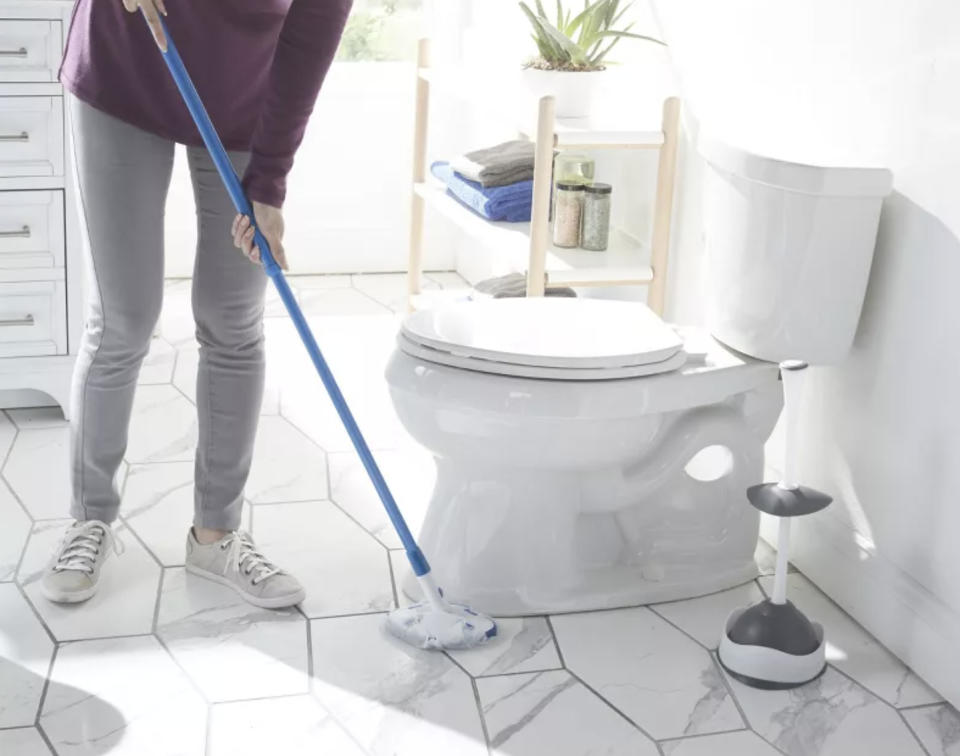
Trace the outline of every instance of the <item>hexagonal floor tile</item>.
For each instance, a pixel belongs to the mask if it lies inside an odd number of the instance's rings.
[[[656,744],[564,670],[484,678],[476,682],[493,756],[553,756],[557,754],[578,754],[601,753],[613,756],[655,756],[659,753]]]
[[[33,518],[40,519],[62,518],[67,514],[71,497],[69,453],[69,427],[61,426],[19,431],[3,469],[3,476]]]
[[[69,605],[52,603],[41,596],[39,582],[45,568],[71,520],[52,520],[35,524],[31,534],[17,578],[34,606],[58,641],[147,633],[151,631],[160,578],[160,568],[156,562],[124,526],[115,530],[123,543],[124,552],[119,555],[112,554],[104,566],[99,589],[93,598],[81,604]]]
[[[295,609],[277,610],[258,609],[245,602],[235,591],[212,581],[186,573],[182,568],[172,568],[165,571],[155,632],[209,701],[229,701],[308,692],[307,626],[303,617]]]
[[[62,645],[55,661],[40,720],[41,726],[61,756],[85,754],[176,754],[180,756],[202,756],[205,746],[206,704],[154,636],[142,636],[78,642]]]
[[[149,350],[142,364],[138,378],[138,384],[142,385],[170,383],[177,354],[175,349],[161,337],[156,336],[151,339]]]
[[[408,310],[408,282],[406,273],[395,273],[391,274],[356,274],[352,276],[352,286],[362,292],[375,301],[395,312],[405,314]],[[438,284],[426,275],[421,278],[421,290],[430,290],[439,288]]]
[[[425,278],[434,282],[442,289],[461,289],[470,288],[469,282],[455,271],[432,271],[423,273]]]
[[[563,666],[558,656],[552,633],[545,618],[541,617],[497,618],[497,635],[480,648],[448,652],[473,677],[501,675],[512,673],[554,670]]]
[[[12,580],[31,527],[31,521],[4,481],[0,478],[0,522],[3,526],[0,530],[0,583]]]
[[[758,602],[764,599],[764,595],[755,581],[727,590],[691,599],[651,605],[653,611],[681,629],[708,649],[716,649],[721,639],[727,618],[735,610]]]
[[[342,452],[329,455],[331,499],[388,548],[401,548],[401,543],[383,506],[358,456],[353,452]],[[411,530],[418,533],[430,501],[436,478],[436,468],[432,455],[424,449],[413,448],[399,451],[379,451],[376,455],[377,462]]]
[[[247,498],[254,503],[266,503],[306,501],[328,498],[326,459],[324,451],[282,417],[267,416],[260,418],[252,466],[245,490]]]
[[[364,756],[364,751],[353,741],[336,721],[310,696],[219,704],[212,708],[209,737],[208,756],[262,756],[266,754],[281,754],[285,756],[317,756],[324,753],[333,756]]]
[[[827,661],[875,694],[895,706],[912,706],[941,702],[942,698],[846,613],[835,604],[800,573],[793,573],[788,576],[787,594],[791,601],[812,619],[824,626],[827,643]],[[760,584],[769,595],[772,591],[773,579],[764,577],[760,579]]]
[[[54,756],[35,727],[26,727],[7,730],[0,730],[0,753],[16,756]]]
[[[190,461],[130,466],[121,504],[121,515],[124,521],[143,541],[156,558],[166,567],[183,566],[185,558],[185,541],[187,532],[194,519],[194,465]],[[241,527],[249,530],[250,506],[244,503]]]
[[[0,585],[0,615],[2,626],[0,633],[0,728],[31,726],[35,720],[54,647],[53,643],[16,586],[10,583]]]
[[[660,743],[664,756],[778,756],[779,752],[751,730],[694,737]]]
[[[907,710],[901,713],[931,756],[960,756],[960,713],[947,703]]]
[[[923,751],[895,710],[878,698],[832,668],[828,668],[820,678],[802,687],[786,691],[761,690],[744,685],[726,675],[727,679],[753,730],[788,756],[922,756]]]
[[[568,668],[654,738],[663,739],[741,729],[744,724],[712,658],[707,651],[647,608],[635,608],[556,616],[551,618],[563,658]]]
[[[170,385],[138,386],[134,403],[126,455],[126,460],[131,463],[185,461],[193,459],[197,440],[197,425],[196,408],[177,389]]]
[[[348,289],[334,288],[318,290],[305,288],[300,291],[299,302],[304,313],[311,316],[324,315],[374,315],[384,313],[386,308],[360,291],[352,288]]]
[[[297,576],[304,586],[307,596],[302,605],[304,612],[311,617],[382,611],[393,607],[393,598],[387,551],[359,527],[328,501],[306,502],[255,506],[253,530],[259,548],[280,566]]]
[[[383,614],[316,620],[312,621],[314,693],[326,709],[331,712],[361,746],[375,756],[449,756],[486,756],[487,750],[470,678],[443,654],[413,648],[387,635],[382,625]]]

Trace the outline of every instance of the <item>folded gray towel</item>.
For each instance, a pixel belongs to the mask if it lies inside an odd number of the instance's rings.
[[[469,180],[478,182],[484,187],[505,185],[520,180],[529,180],[533,174],[535,144],[526,140],[513,140],[490,147],[466,153],[449,161],[453,170]]]
[[[474,291],[495,298],[526,297],[526,276],[521,273],[513,273],[503,276],[484,280],[476,284]],[[550,288],[545,291],[545,296],[568,297],[577,297],[576,293],[572,288],[565,287],[561,288]]]

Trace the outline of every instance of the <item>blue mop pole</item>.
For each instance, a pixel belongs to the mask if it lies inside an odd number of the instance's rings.
[[[273,282],[302,340],[345,428],[368,474],[405,549],[413,571],[420,578],[430,573],[430,566],[411,533],[334,377],[280,268],[270,250],[268,242],[257,226],[252,208],[242,188],[241,183],[171,38],[164,21],[160,19],[167,39],[167,49],[162,55],[238,213],[248,217],[255,230],[254,238],[266,273]]]

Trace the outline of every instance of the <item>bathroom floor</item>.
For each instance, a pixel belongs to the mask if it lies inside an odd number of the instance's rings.
[[[309,596],[297,611],[270,612],[246,606],[227,588],[184,575],[183,542],[192,511],[192,458],[196,432],[193,386],[197,361],[187,281],[170,281],[157,337],[142,371],[122,479],[123,507],[118,533],[126,549],[108,564],[101,592],[85,606],[55,607],[38,596],[38,577],[67,520],[67,428],[57,410],[10,410],[0,416],[0,755],[50,754],[198,755],[397,754],[548,756],[595,754],[699,756],[960,754],[960,715],[797,572],[790,577],[793,600],[826,626],[830,669],[815,683],[790,692],[761,692],[725,677],[714,656],[722,621],[733,608],[757,600],[770,588],[771,552],[757,550],[763,576],[753,583],[699,599],[612,611],[502,621],[500,638],[482,650],[444,654],[413,650],[384,635],[381,620],[398,600],[393,567],[405,558],[279,302],[271,300],[267,317],[268,377],[256,457],[247,490],[246,524],[269,555],[302,578]],[[295,290],[398,498],[416,528],[432,479],[430,459],[405,435],[392,410],[382,375],[405,296],[400,274],[292,278]],[[432,287],[464,286],[454,273],[431,274]]]

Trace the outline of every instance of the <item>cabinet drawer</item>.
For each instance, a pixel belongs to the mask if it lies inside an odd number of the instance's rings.
[[[0,191],[0,269],[49,268],[64,268],[64,209],[63,192],[59,190],[37,191]]]
[[[0,97],[0,176],[14,177],[25,176],[62,176],[64,164],[64,144],[63,103],[62,97],[40,96]]]
[[[26,20],[0,19],[0,82],[49,82],[56,81],[62,52],[62,23],[56,20]]]
[[[66,291],[63,279],[55,281],[20,282],[0,282],[0,358],[66,354]]]

